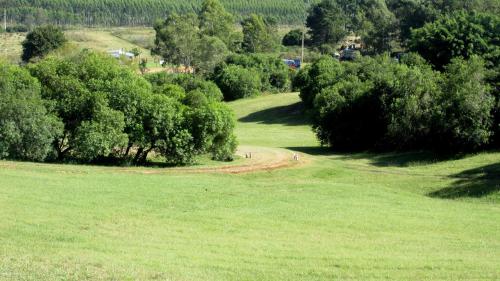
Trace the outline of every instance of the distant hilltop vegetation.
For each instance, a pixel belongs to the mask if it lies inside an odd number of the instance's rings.
[[[158,19],[164,18],[169,13],[174,12],[178,13],[195,12],[201,7],[201,0],[0,0],[0,5],[2,20],[5,11],[7,15],[7,24],[12,25],[23,25],[27,26],[45,24],[96,26],[126,26],[151,25]],[[318,2],[315,0],[222,0],[223,5],[238,18],[251,13],[257,13],[274,18],[279,24],[298,24],[304,21],[307,9],[312,2]]]

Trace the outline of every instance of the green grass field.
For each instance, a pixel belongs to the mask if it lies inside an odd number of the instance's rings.
[[[0,280],[500,280],[500,153],[483,153],[457,159],[439,159],[424,153],[388,154],[335,154],[319,147],[302,113],[297,94],[279,94],[230,103],[238,118],[237,134],[241,144],[270,151],[300,151],[302,164],[283,169],[239,174],[203,173],[153,168],[126,168],[40,164],[0,161]],[[239,158],[237,165],[248,160]]]

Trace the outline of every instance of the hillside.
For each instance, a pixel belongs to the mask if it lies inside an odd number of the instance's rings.
[[[120,49],[131,50],[137,47],[141,52],[141,57],[147,59],[150,63],[154,62],[149,49],[154,39],[154,31],[150,28],[111,28],[109,29],[87,29],[69,30],[65,31],[65,35],[70,44],[81,49],[86,48],[101,52]],[[21,43],[25,38],[25,33],[0,33],[0,59],[6,59],[14,62],[20,60],[22,49]]]
[[[8,21],[12,23],[35,24],[50,23],[68,25],[101,26],[129,26],[146,25],[151,26],[158,19],[164,18],[166,14],[171,12],[184,13],[197,11],[201,4],[201,0],[190,0],[186,1],[174,0],[127,0],[123,1],[113,0],[45,0],[34,1],[12,0],[3,4],[7,6]],[[258,13],[276,18],[281,24],[302,23],[305,18],[305,14],[310,0],[267,0],[263,1],[221,0],[224,6],[239,18],[250,13]]]
[[[497,218],[500,211],[500,153],[483,153],[457,159],[437,159],[431,155],[419,153],[393,154],[334,154],[319,147],[301,111],[297,94],[281,94],[231,102],[238,120],[237,133],[241,146],[254,152],[256,157],[292,157],[293,153],[300,153],[300,161],[293,167],[236,174],[213,169],[209,171],[150,168],[126,168],[41,164],[0,161],[0,280],[338,280],[500,280],[500,231]],[[239,158],[232,166],[251,165],[251,159]]]

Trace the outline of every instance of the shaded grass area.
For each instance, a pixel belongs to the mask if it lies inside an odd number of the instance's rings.
[[[366,170],[370,167],[369,171],[388,175],[401,174],[418,177],[432,177],[442,179],[452,179],[453,181],[450,185],[439,189],[430,191],[427,195],[431,197],[444,199],[477,198],[491,196],[500,200],[500,158],[498,163],[488,164],[481,166],[475,166],[473,164],[463,167],[462,171],[450,174],[450,168],[457,163],[467,163],[470,159],[477,158],[472,155],[464,155],[452,157],[439,155],[428,152],[382,153],[371,153],[373,152],[347,154],[343,152],[336,152],[327,147],[288,147],[287,149],[315,156],[332,157],[339,160],[351,163],[358,163],[352,168],[361,167]],[[495,155],[499,152],[492,152],[485,155]],[[480,162],[476,165],[483,165]],[[473,165],[473,169],[468,167]]]
[[[432,197],[452,199],[467,197],[482,197],[494,194],[498,194],[500,191],[500,162],[498,163],[491,164],[463,171],[453,175],[450,177],[457,179],[451,186],[435,191],[429,194]]]
[[[292,104],[273,107],[262,110],[255,112],[243,117],[238,120],[240,122],[250,123],[267,124],[280,124],[292,126],[303,125],[309,125],[310,123],[306,116],[305,116],[303,104],[301,102],[297,102]]]

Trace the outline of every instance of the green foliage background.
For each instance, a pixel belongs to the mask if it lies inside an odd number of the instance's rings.
[[[29,25],[34,24],[53,23],[53,24],[117,26],[130,25],[152,25],[158,18],[164,18],[169,13],[175,12],[181,14],[198,11],[201,7],[201,0],[191,0],[187,1],[177,0],[128,0],[124,1],[114,0],[40,0],[36,1],[30,0],[12,0],[0,2],[0,8],[6,7],[10,22],[21,23]],[[253,0],[223,0],[222,3],[226,9],[235,15],[239,19],[251,13],[257,13],[273,17],[283,23],[301,23],[305,18],[306,10],[310,2],[317,2],[309,0],[267,0],[263,1]]]

